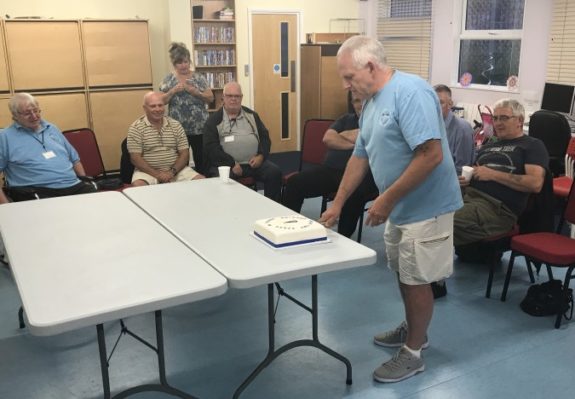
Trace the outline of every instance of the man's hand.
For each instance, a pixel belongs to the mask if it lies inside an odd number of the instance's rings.
[[[466,177],[460,176],[458,176],[458,179],[460,187],[465,187],[469,186],[471,179],[468,180],[464,178]]]
[[[324,225],[325,227],[329,228],[336,224],[338,220],[341,213],[341,208],[337,206],[333,205],[332,205],[323,213],[318,221],[320,223]]]
[[[248,164],[252,169],[256,169],[260,167],[263,162],[264,158],[263,155],[259,154],[254,156],[249,160]]]
[[[493,172],[497,172],[493,169],[485,166],[474,166],[474,169],[473,178],[481,181],[485,181],[494,180],[493,177]]]
[[[194,176],[192,180],[205,179],[205,176],[201,174],[196,174],[198,175]]]
[[[384,193],[378,196],[375,200],[372,206],[367,210],[368,216],[365,222],[365,225],[370,226],[377,226],[386,222],[390,214],[393,209],[393,204],[389,203]]]
[[[238,163],[234,163],[236,164],[232,167],[232,171],[234,175],[242,177],[241,176],[243,175],[243,171],[240,164]]]
[[[174,174],[170,171],[159,171],[156,177],[159,183],[167,183],[174,180]]]

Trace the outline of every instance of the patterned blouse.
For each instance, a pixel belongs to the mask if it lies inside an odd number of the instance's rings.
[[[181,123],[185,131],[186,135],[198,135],[202,134],[204,125],[209,115],[207,111],[205,102],[185,91],[180,91],[172,96],[169,102],[169,109],[168,114],[171,118],[175,119]],[[165,77],[160,86],[159,90],[165,93],[177,85],[179,82],[175,75],[172,73]],[[209,87],[207,82],[203,76],[194,72],[190,79],[195,86],[201,91],[205,90]]]

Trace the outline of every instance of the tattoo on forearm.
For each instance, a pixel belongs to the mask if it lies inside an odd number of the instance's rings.
[[[415,152],[418,152],[424,154],[422,155],[426,155],[430,150],[430,148],[432,140],[429,140],[425,142],[416,147]]]

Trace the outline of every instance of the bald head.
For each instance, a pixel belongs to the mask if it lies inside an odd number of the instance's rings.
[[[154,92],[149,92],[144,95],[143,104],[143,108],[147,118],[150,123],[158,125],[162,123],[165,110],[165,106],[163,101],[164,93]]]

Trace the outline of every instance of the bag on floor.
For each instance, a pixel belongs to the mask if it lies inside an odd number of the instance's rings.
[[[557,315],[560,311],[568,321],[571,319],[573,314],[573,295],[571,287],[565,294],[560,280],[551,280],[541,284],[535,284],[530,286],[525,297],[520,304],[521,309],[525,312],[533,316],[542,316]],[[569,311],[570,315],[566,316]]]

